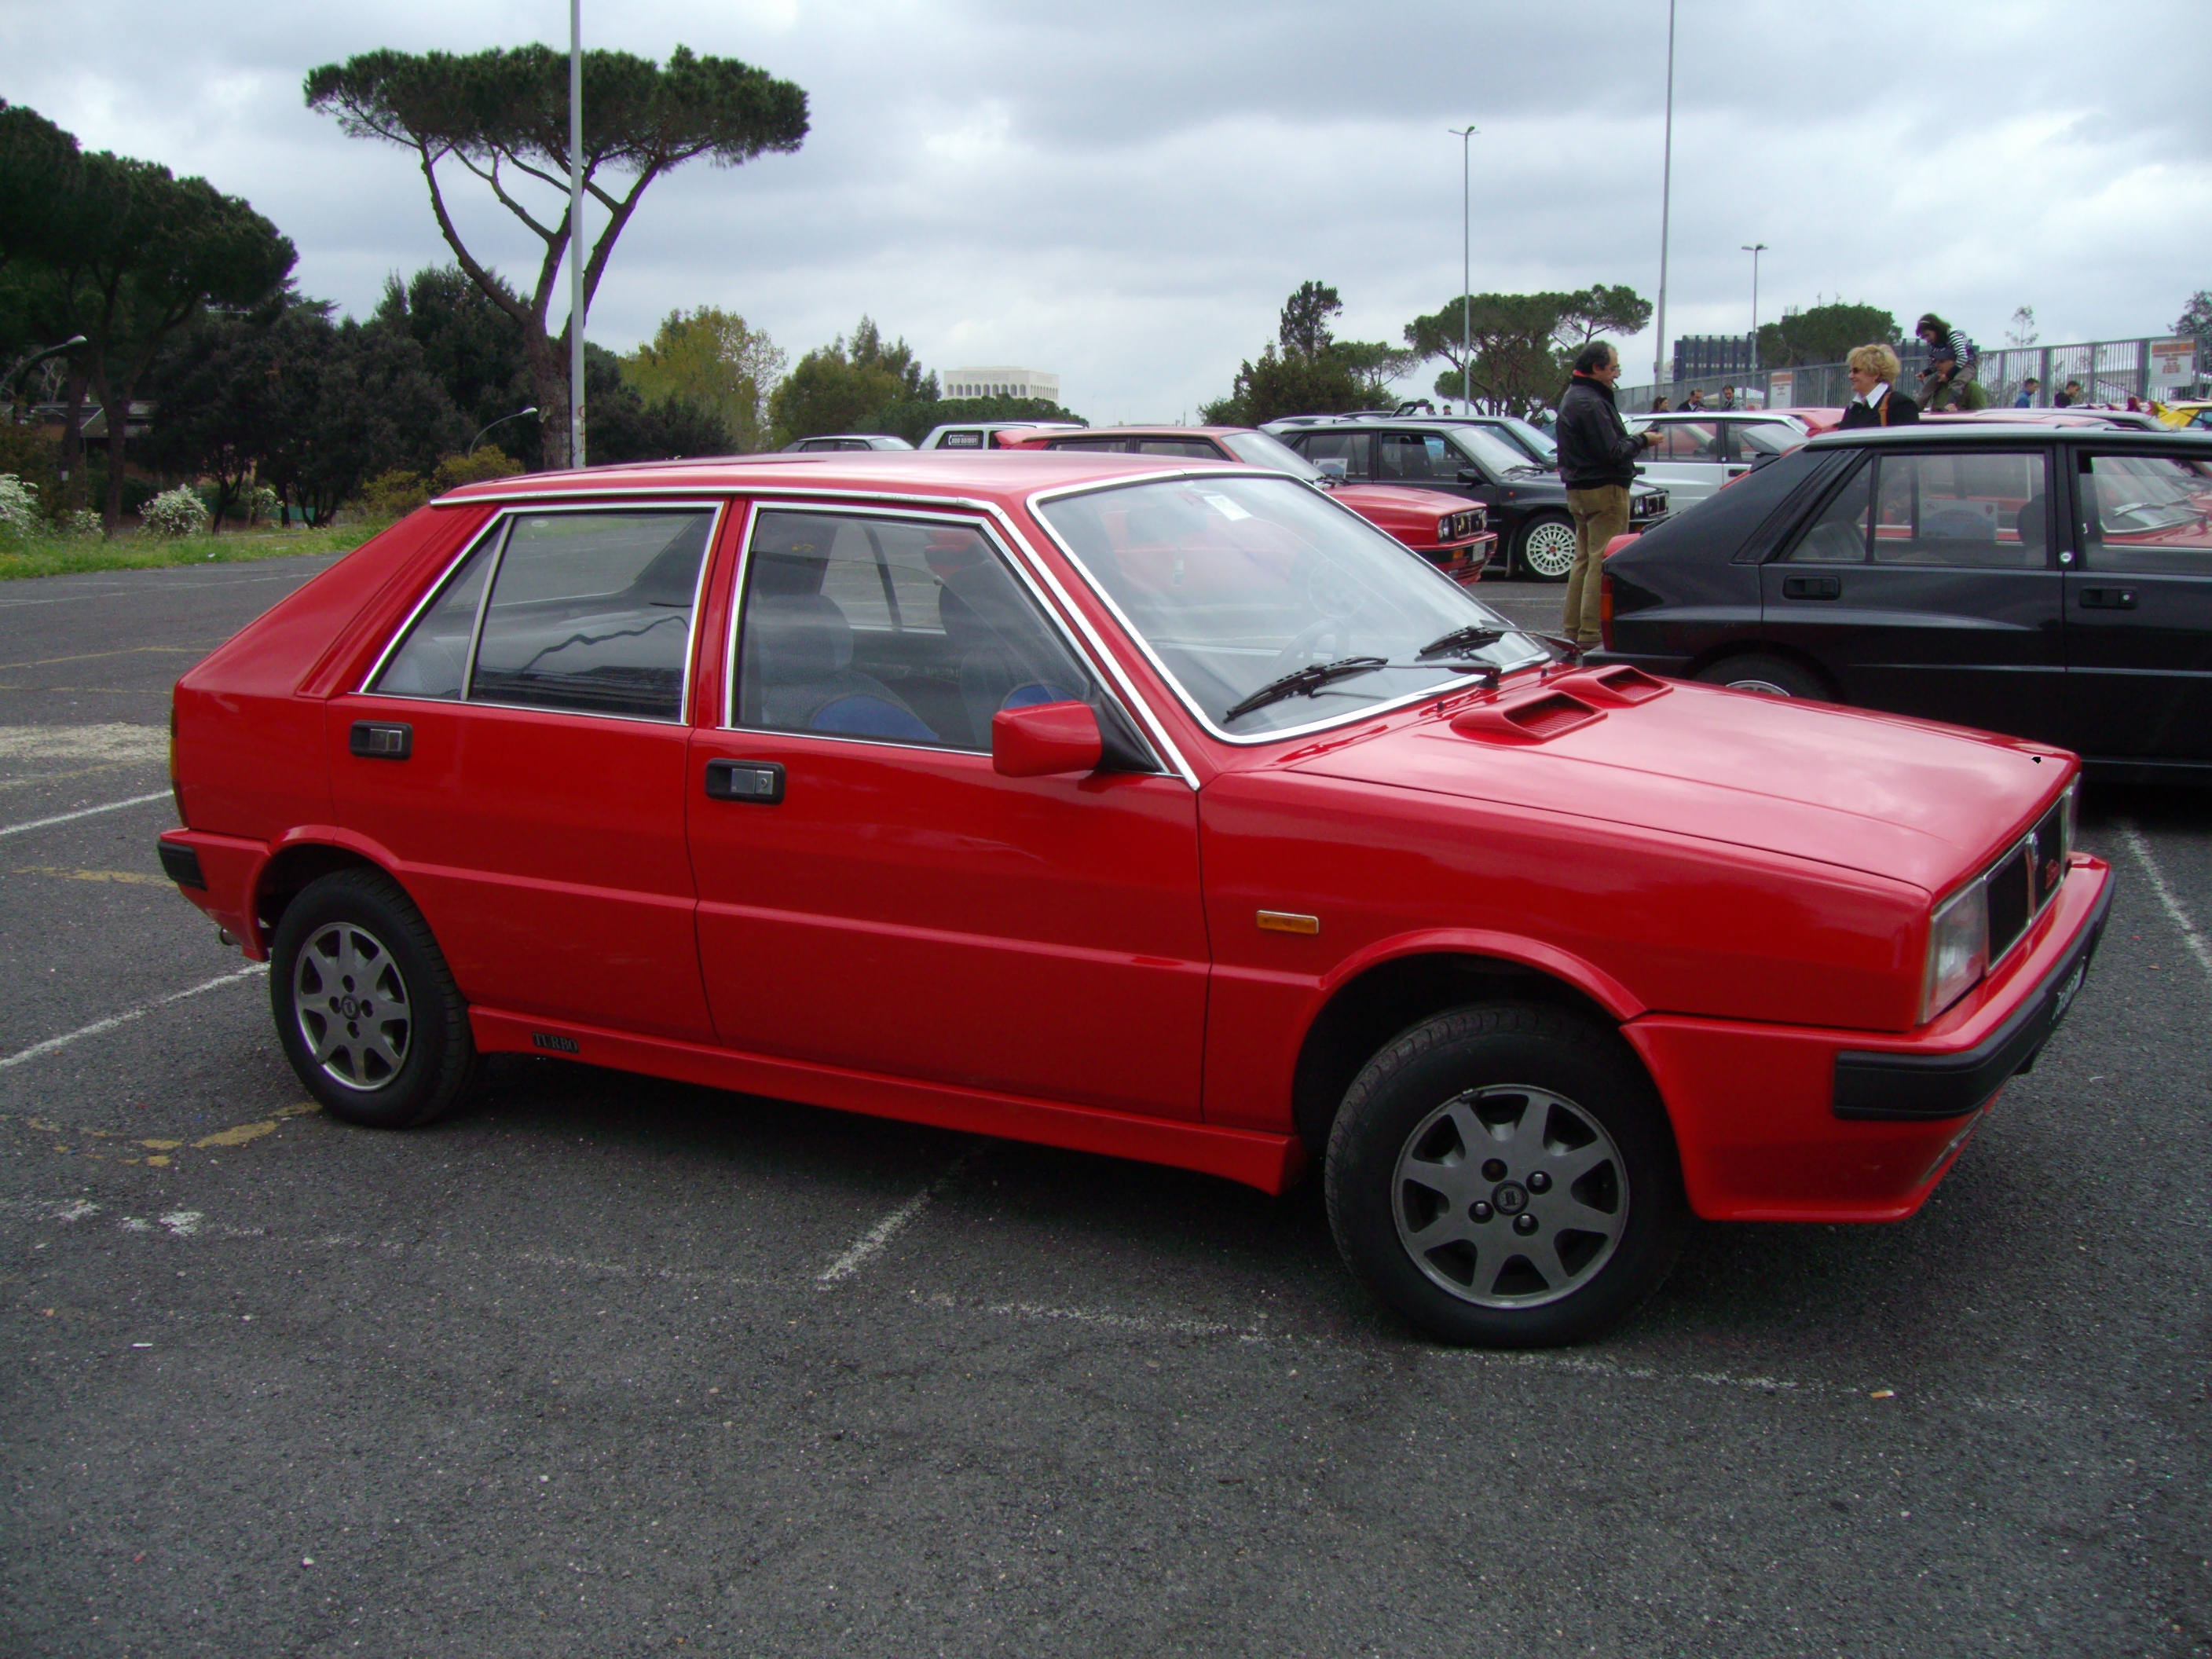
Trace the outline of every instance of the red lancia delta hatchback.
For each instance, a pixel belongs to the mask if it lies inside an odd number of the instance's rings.
[[[1210,1172],[1276,1193],[1318,1163],[1341,1251],[1373,1293],[1444,1341],[1538,1345],[1585,1337],[1632,1310],[1665,1276],[1689,1217],[1873,1222],[1911,1215],[2075,995],[2109,906],[2110,869],[2070,848],[2075,760],[2040,744],[1570,664],[1366,520],[1293,478],[1228,464],[1133,456],[833,454],[599,471],[474,485],[415,514],[280,604],[186,675],[175,690],[173,769],[183,827],[161,838],[164,868],[253,958],[265,957],[281,1042],[314,1097],[349,1122],[404,1128],[452,1108],[484,1053],[522,1052]]]

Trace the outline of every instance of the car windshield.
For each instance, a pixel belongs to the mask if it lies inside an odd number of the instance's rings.
[[[1502,474],[1511,471],[1534,469],[1539,465],[1517,446],[1481,428],[1457,428],[1450,430],[1450,440],[1462,453],[1492,473]]]
[[[1311,482],[1322,481],[1326,476],[1320,468],[1270,434],[1255,430],[1222,434],[1221,442],[1242,461]]]
[[[1538,464],[1548,468],[1557,467],[1558,460],[1557,446],[1547,434],[1525,421],[1516,418],[1501,419],[1492,429],[1524,451]]]
[[[1467,683],[1468,671],[1510,668],[1548,659],[1548,650],[1391,538],[1295,480],[1243,477],[1142,482],[1057,498],[1042,505],[1040,514],[1193,709],[1224,737],[1252,739],[1333,721]]]

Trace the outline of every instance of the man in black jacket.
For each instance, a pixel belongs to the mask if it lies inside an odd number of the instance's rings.
[[[1588,344],[1577,357],[1570,384],[1561,401],[1555,434],[1560,473],[1577,531],[1577,556],[1568,582],[1562,633],[1592,647],[1601,643],[1601,562],[1605,545],[1628,529],[1635,461],[1662,440],[1656,428],[1640,434],[1629,434],[1618,411],[1613,388],[1621,372],[1617,353],[1609,343]]]

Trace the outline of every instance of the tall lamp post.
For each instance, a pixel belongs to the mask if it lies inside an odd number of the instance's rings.
[[[1664,135],[1662,152],[1662,212],[1661,260],[1656,310],[1654,374],[1654,390],[1668,381],[1665,366],[1666,337],[1666,308],[1671,198],[1671,141],[1675,30],[1675,2],[1668,0],[1668,16]]]
[[[497,426],[509,421],[535,415],[538,412],[536,406],[532,405],[501,417],[481,428],[471,440],[465,453],[472,455],[481,439]]]
[[[570,465],[580,469],[586,465],[585,404],[585,316],[582,150],[583,147],[582,86],[580,46],[580,0],[570,0],[572,29],[569,83],[570,199],[568,228],[568,254],[571,270],[571,334],[569,406],[571,443]]]
[[[1472,416],[1471,328],[1471,137],[1480,131],[1472,123],[1468,128],[1448,130],[1452,135],[1462,137],[1463,164],[1462,394],[1463,412]]]
[[[1757,312],[1759,258],[1761,252],[1768,250],[1768,245],[1763,244],[1741,245],[1741,250],[1753,255],[1752,301],[1749,362],[1747,375],[1754,375],[1759,371]]]

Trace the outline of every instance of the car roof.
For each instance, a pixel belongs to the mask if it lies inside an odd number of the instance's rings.
[[[910,447],[904,439],[895,434],[852,432],[811,434],[793,441],[793,446],[809,443],[865,441],[872,444],[888,443],[896,447]]]
[[[1256,431],[1255,428],[1225,425],[1192,426],[1170,423],[1078,428],[1040,428],[1052,439],[1067,439],[1086,437],[1171,437],[1185,435],[1217,436]]]
[[[1864,445],[1906,447],[1966,440],[1975,441],[2094,441],[2101,446],[2115,442],[2179,443],[2187,447],[2212,449],[2212,434],[2169,428],[2160,434],[2132,427],[1986,421],[1937,422],[1933,420],[1899,427],[1838,429],[1814,434],[1807,440],[1808,447],[1820,449]]]
[[[1091,483],[1195,472],[1285,478],[1286,475],[1240,463],[1199,458],[1073,451],[1029,450],[958,451],[871,450],[771,453],[619,465],[506,477],[469,484],[439,498],[441,502],[718,494],[724,492],[886,495],[918,501],[981,502],[1013,507],[1039,491]]]

